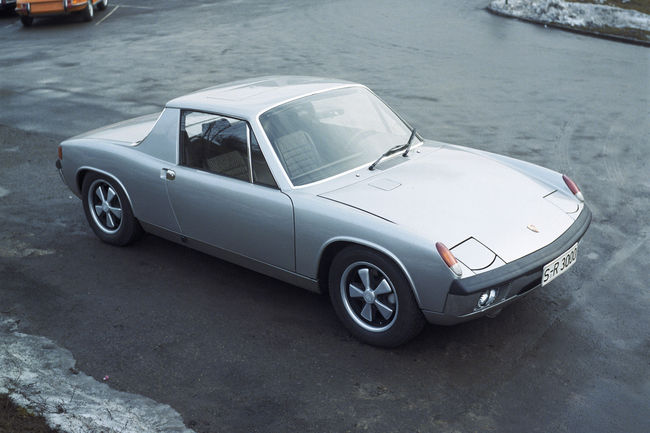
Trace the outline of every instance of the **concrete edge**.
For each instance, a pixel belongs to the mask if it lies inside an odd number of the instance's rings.
[[[650,47],[650,40],[646,41],[617,35],[613,35],[590,30],[582,29],[548,21],[536,20],[512,15],[492,9],[489,5],[484,8],[490,13],[499,16],[509,18],[542,26],[546,26],[555,28],[569,32],[583,35],[592,36],[613,41],[643,46]]]

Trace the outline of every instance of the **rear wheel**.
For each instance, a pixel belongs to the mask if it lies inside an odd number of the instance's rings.
[[[101,0],[97,5],[98,9],[101,10],[105,10],[107,8],[108,4],[108,0]]]
[[[329,275],[329,293],[334,308],[339,318],[350,332],[361,341],[377,346],[394,347],[404,343],[416,336],[424,326],[425,320],[414,297],[410,284],[397,265],[386,257],[372,250],[356,246],[344,249],[333,260]]]
[[[88,0],[87,5],[87,7],[83,10],[82,14],[84,21],[89,22],[93,20],[94,16],[94,9],[92,0]]]
[[[21,16],[20,19],[24,27],[29,27],[32,25],[33,21],[33,17],[27,16]]]
[[[125,193],[116,181],[97,173],[89,173],[84,179],[82,189],[82,195],[84,210],[88,221],[95,234],[103,241],[110,244],[122,246],[130,244],[140,236],[142,230],[137,220],[134,216]]]

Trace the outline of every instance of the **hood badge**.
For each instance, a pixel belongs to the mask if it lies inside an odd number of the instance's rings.
[[[529,224],[528,226],[527,224],[527,228],[532,231],[536,233],[539,233],[539,229],[534,225],[533,224]]]

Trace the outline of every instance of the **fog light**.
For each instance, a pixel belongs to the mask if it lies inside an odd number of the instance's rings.
[[[479,308],[483,308],[488,306],[492,304],[494,301],[496,297],[496,291],[495,289],[491,289],[491,290],[483,292],[480,296],[477,303],[477,307]]]

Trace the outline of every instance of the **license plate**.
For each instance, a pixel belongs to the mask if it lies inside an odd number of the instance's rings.
[[[544,286],[566,271],[575,264],[577,257],[578,242],[567,251],[551,262],[544,266],[542,276],[541,286]]]

